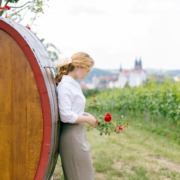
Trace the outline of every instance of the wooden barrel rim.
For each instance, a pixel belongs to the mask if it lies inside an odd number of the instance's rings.
[[[38,180],[42,178],[42,173],[43,175],[45,174],[48,162],[49,154],[51,146],[51,131],[49,131],[48,126],[52,126],[51,117],[51,109],[47,90],[46,86],[41,70],[31,49],[27,43],[21,35],[12,27],[0,19],[0,29],[1,29],[11,36],[19,45],[23,51],[26,56],[33,71],[35,77],[39,92],[41,100],[43,119],[43,139],[42,144],[41,153],[36,174],[34,180]]]

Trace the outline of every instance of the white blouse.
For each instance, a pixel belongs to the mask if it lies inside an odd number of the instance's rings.
[[[58,97],[58,104],[61,121],[67,123],[73,123],[77,120],[78,116],[78,114],[81,115],[85,112],[84,111],[86,100],[85,96],[84,96],[81,88],[77,81],[69,75],[63,75],[62,78],[61,82],[59,83],[57,87]]]

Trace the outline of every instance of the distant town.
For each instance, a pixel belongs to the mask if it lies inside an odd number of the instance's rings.
[[[177,82],[180,81],[180,70],[176,70],[166,71],[150,69],[143,69],[142,64],[142,62],[141,57],[139,60],[135,59],[134,66],[134,68],[130,70],[124,69],[123,68],[121,64],[119,70],[104,70],[96,68],[93,68],[88,77],[83,80],[84,81],[79,81],[79,83],[82,89],[88,89],[115,88],[123,88],[127,86],[132,87],[138,86],[144,83],[149,79],[151,79],[155,82],[164,82],[167,76],[168,77],[172,79],[172,80]]]

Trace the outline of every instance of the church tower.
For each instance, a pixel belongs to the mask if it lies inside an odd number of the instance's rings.
[[[136,57],[135,64],[135,68],[133,69],[138,70],[142,69],[142,61],[140,57],[139,62]]]
[[[122,72],[123,71],[122,66],[120,63],[120,68],[119,72]]]
[[[136,70],[138,65],[137,57],[135,60],[135,65],[134,69]]]
[[[142,69],[142,61],[140,57],[139,62],[140,69]]]

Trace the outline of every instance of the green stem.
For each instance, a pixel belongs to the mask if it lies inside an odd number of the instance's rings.
[[[6,0],[8,1],[4,4],[7,5],[10,1],[11,0]]]
[[[23,5],[18,7],[14,6],[15,7],[11,6],[9,7],[13,8],[21,8],[28,4],[29,3],[33,3],[33,1],[29,1]]]
[[[27,9],[22,18],[19,19],[18,23],[20,23],[22,21],[29,10],[30,9]],[[24,9],[25,9],[25,8],[24,7]]]
[[[2,16],[3,12],[3,11],[4,10],[0,11],[0,16]],[[0,8],[2,4],[2,0],[0,0]]]
[[[28,7],[25,7],[16,12],[12,14],[11,15],[9,18],[9,19],[13,17],[13,16],[18,14],[20,12],[27,8]]]

